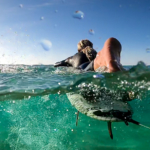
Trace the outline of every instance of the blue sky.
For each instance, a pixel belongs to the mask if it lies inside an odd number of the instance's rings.
[[[77,51],[77,43],[82,39],[88,39],[92,41],[96,50],[100,51],[106,39],[110,37],[115,37],[121,42],[122,46],[121,63],[124,65],[136,65],[138,61],[144,61],[148,65],[150,65],[150,53],[146,52],[146,49],[150,48],[150,1],[148,0],[73,0],[4,0],[0,0],[0,8],[1,12],[0,19],[0,57],[0,64],[52,64],[60,60],[62,60],[76,53]],[[81,11],[85,14],[83,19],[78,19],[73,17],[74,11]],[[94,35],[88,33],[90,29],[94,30]]]

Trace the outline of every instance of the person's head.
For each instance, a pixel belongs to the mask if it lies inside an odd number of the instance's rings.
[[[85,40],[81,40],[78,44],[77,46],[78,50],[78,52],[82,52],[82,50],[88,46],[91,46],[89,47],[93,48],[93,43],[90,41],[86,39]]]
[[[88,46],[81,51],[85,54],[86,54],[86,55],[89,60],[90,61],[94,60],[96,57],[97,53],[92,47]]]

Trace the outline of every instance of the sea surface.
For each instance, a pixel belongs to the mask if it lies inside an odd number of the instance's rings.
[[[101,74],[97,72],[84,72],[76,69],[64,67],[55,68],[51,65],[35,65],[31,66],[23,65],[0,65],[0,150],[150,150],[150,129],[130,123],[127,127],[124,122],[116,122],[112,123],[113,137],[114,135],[113,141],[109,136],[107,126],[107,122],[97,120],[86,116],[80,113],[79,116],[78,126],[75,125],[76,121],[76,114],[77,110],[72,105],[65,94],[70,92],[79,93],[84,90],[93,90],[95,94],[99,94],[97,88],[104,88],[104,87],[112,92],[116,92],[120,90],[136,92],[135,99],[128,103],[130,103],[134,113],[133,115],[133,119],[147,126],[150,126],[150,68],[140,61],[136,66],[124,66],[128,71],[113,73],[102,73],[106,78],[98,79],[93,78],[93,75]]]

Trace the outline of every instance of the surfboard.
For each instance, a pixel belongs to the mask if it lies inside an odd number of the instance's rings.
[[[132,118],[133,111],[132,111],[131,107],[128,102],[117,100],[112,100],[110,96],[110,99],[103,99],[99,98],[95,100],[95,99],[88,100],[85,98],[80,94],[70,93],[68,93],[66,94],[70,102],[78,111],[76,121],[76,125],[77,127],[79,112],[80,112],[92,118],[103,121],[107,121],[108,129],[111,139],[113,139],[113,137],[111,125],[112,122],[121,122],[121,121],[125,122],[126,125],[128,125],[128,122],[131,122],[137,125],[140,125],[148,128],[150,127],[145,126],[134,120]]]
[[[111,99],[104,101],[106,100],[99,99],[91,101],[87,101],[83,96],[79,94],[67,93],[67,96],[72,105],[80,112],[92,118],[104,121],[109,121],[114,122],[123,121],[119,118],[118,118],[116,114],[117,112],[120,113],[125,116],[125,115],[130,116],[132,115],[132,111],[130,105],[127,103],[120,101],[114,100],[112,101]]]

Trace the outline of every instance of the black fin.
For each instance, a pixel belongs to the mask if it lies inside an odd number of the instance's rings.
[[[124,121],[127,126],[129,125],[126,119],[125,121]]]
[[[77,112],[76,116],[77,114],[76,119],[76,125],[77,127],[78,123],[79,111],[77,111]]]
[[[109,134],[111,139],[113,139],[112,129],[111,126],[111,122],[107,122],[108,126],[108,128]]]
[[[140,123],[132,119],[129,119],[128,121],[134,124],[139,125],[140,125]]]

